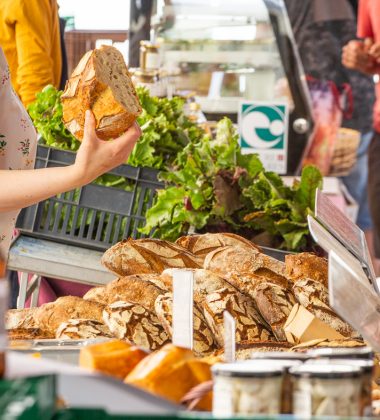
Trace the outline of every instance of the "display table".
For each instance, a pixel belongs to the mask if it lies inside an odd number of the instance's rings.
[[[38,301],[39,289],[41,280],[41,276],[60,279],[93,286],[102,285],[106,284],[116,277],[106,270],[100,263],[102,252],[87,249],[24,236],[20,236],[12,245],[9,254],[8,269],[21,272],[20,289],[17,305],[18,308],[23,308],[27,299],[32,295],[31,306],[36,306]],[[28,274],[33,273],[34,275],[28,284]]]

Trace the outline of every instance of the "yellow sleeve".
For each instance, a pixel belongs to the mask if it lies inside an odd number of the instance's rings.
[[[50,51],[52,43],[51,22],[52,16],[48,7],[45,7],[46,3],[39,0],[28,0],[21,3],[23,6],[16,11],[18,17],[16,21],[15,32],[18,61],[17,82],[20,87],[18,92],[24,105],[27,105],[35,99],[35,94],[42,90],[47,85],[53,83],[54,79],[54,66]]]

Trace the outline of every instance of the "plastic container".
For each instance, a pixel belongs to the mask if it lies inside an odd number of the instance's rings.
[[[260,362],[260,363],[251,362],[249,363],[219,364],[214,365],[212,369],[214,382],[213,395],[213,415],[216,417],[230,417],[236,415],[278,415],[281,411],[281,400],[283,376],[284,370],[282,366],[275,366]]]
[[[300,417],[307,418],[323,416],[356,417],[360,415],[361,401],[362,377],[362,371],[359,367],[337,364],[327,364],[304,364],[301,366],[289,369],[293,383],[293,414]]]
[[[122,165],[107,173],[107,177],[113,175],[126,178],[125,189],[92,184],[53,197],[22,210],[15,226],[24,234],[43,239],[104,251],[117,242],[127,237],[138,238],[145,237],[137,231],[145,222],[145,213],[151,206],[157,189],[163,188],[164,184],[157,180],[158,171],[151,168],[134,167],[127,165]],[[51,148],[38,144],[35,168],[41,168],[71,165],[75,160],[75,153]]]

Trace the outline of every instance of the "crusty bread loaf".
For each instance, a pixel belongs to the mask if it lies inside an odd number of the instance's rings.
[[[354,339],[349,338],[345,339],[337,340],[322,339],[318,339],[296,345],[290,350],[297,352],[304,352],[311,349],[320,348],[347,348],[366,347],[367,345],[363,340],[359,339]]]
[[[343,321],[333,310],[329,305],[328,292],[322,283],[308,279],[302,280],[295,281],[293,288],[294,295],[300,304],[302,305],[319,319],[344,336],[347,337],[357,336],[357,334],[350,325]]]
[[[88,319],[100,322],[103,322],[103,317],[102,315],[104,306],[96,302],[85,300],[81,298],[73,296],[65,296],[59,298],[54,302],[45,304],[38,308],[37,309],[34,315],[36,321],[39,328],[44,329],[51,333],[55,336],[57,329],[61,323],[67,322],[71,319]]]
[[[289,279],[295,280],[308,278],[317,281],[321,283],[326,287],[328,287],[328,264],[326,259],[319,257],[314,254],[310,253],[301,253],[297,254],[290,254],[285,257],[286,274]]]
[[[194,303],[193,314],[193,346],[194,352],[198,355],[208,355],[214,351],[218,347],[213,334],[208,324],[207,323],[203,313],[199,308],[196,303]],[[172,337],[172,313],[173,297],[171,293],[165,293],[167,294],[158,296],[155,306],[157,315],[160,322],[169,336]]]
[[[7,330],[20,328],[29,329],[38,328],[37,324],[34,318],[35,313],[37,308],[25,308],[23,309],[11,309],[6,312],[5,319],[5,327]]]
[[[282,352],[289,351],[292,345],[287,342],[263,341],[262,342],[256,341],[252,342],[248,341],[244,341],[236,344],[236,360],[247,360],[252,358],[252,352]]]
[[[128,302],[116,302],[105,307],[103,315],[106,324],[114,336],[120,339],[125,339],[146,350],[155,350],[161,347],[165,344],[170,341],[168,336],[157,318],[156,314],[139,305]]]
[[[272,277],[277,278],[282,277],[286,283],[285,274],[285,267],[283,263],[271,257],[261,253],[254,249],[249,249],[236,246],[229,246],[225,247],[219,248],[207,255],[204,261],[204,268],[219,274],[224,277],[229,273],[236,273],[240,275],[244,273],[254,274],[263,276],[272,273]]]
[[[105,286],[98,286],[90,289],[83,297],[84,300],[87,300],[97,302],[102,304],[105,305],[108,303],[104,293],[105,291]]]
[[[141,112],[141,107],[126,65],[122,55],[116,48],[109,46],[103,46],[99,49],[96,49],[85,54],[72,74],[61,97],[63,109],[63,123],[77,139],[82,140],[84,132],[85,111],[90,108],[95,116],[96,124],[96,131],[99,138],[106,140],[118,137],[130,127]]]
[[[189,390],[199,383],[199,377],[205,377],[210,378],[210,366],[203,362],[202,369],[206,369],[209,372],[200,376],[201,365],[197,365],[197,373],[194,374],[195,369],[191,362],[195,362],[194,356],[191,350],[174,346],[175,345],[169,344],[158,351],[149,355],[138,364],[126,378],[125,382],[141,388],[162,397],[178,403]]]
[[[85,319],[70,319],[70,320],[61,324],[58,328],[56,332],[56,339],[71,339],[76,340],[83,339],[106,338],[111,338],[112,335],[108,327],[103,323],[98,321]]]
[[[121,276],[127,276],[133,274],[142,274],[146,273],[161,274],[164,269],[169,268],[201,268],[195,256],[182,247],[178,245],[166,241],[155,239],[141,239],[137,240],[129,239],[118,243],[106,251],[102,258],[103,265],[111,271]]]
[[[237,246],[260,251],[260,248],[252,242],[238,235],[230,233],[207,233],[205,234],[199,234],[180,237],[176,242],[179,245],[185,248],[198,257],[204,259],[206,255],[218,248],[226,246]]]
[[[261,283],[254,290],[253,295],[257,306],[262,316],[271,327],[274,334],[279,341],[286,341],[286,336],[283,327],[296,301],[292,293],[288,290],[278,285],[271,283]]]
[[[123,379],[130,373],[139,362],[147,356],[147,353],[137,347],[125,342],[115,340],[91,345],[81,348],[80,353],[79,362],[80,366],[84,368],[101,372],[118,378]]]
[[[150,281],[151,275],[132,275],[130,276],[122,277],[111,282],[104,288],[103,299],[108,305],[118,301],[124,301],[134,303],[143,306],[150,311],[154,311],[154,306],[156,298],[161,294],[165,292]]]
[[[224,346],[224,319],[223,317],[224,311],[228,311],[235,319],[236,331],[236,342],[245,341],[268,341],[275,338],[270,330],[266,328],[261,316],[255,308],[254,301],[232,288],[224,288],[214,291],[206,296],[203,307],[205,317],[220,346]]]

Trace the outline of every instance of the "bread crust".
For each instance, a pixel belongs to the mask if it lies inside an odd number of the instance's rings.
[[[37,309],[38,308],[24,308],[22,309],[11,309],[6,312],[5,319],[5,327],[7,330],[14,329],[30,329],[39,328],[34,318],[34,315]]]
[[[312,253],[308,253],[304,252],[304,253],[286,255],[285,260],[286,273],[287,277],[293,280],[298,280],[308,278],[317,281],[321,283],[326,287],[328,287],[328,263],[326,259],[319,257]]]
[[[84,339],[107,338],[111,338],[112,334],[108,328],[103,322],[99,322],[94,320],[82,319],[71,319],[66,322],[62,323],[57,329],[55,338],[60,339],[70,339],[75,340]]]
[[[76,138],[81,141],[84,133],[85,111],[90,108],[95,116],[97,137],[106,140],[118,137],[130,127],[142,111],[139,101],[126,65],[122,55],[116,48],[109,46],[103,46],[99,49],[90,51],[84,55],[68,81],[61,99],[63,108],[63,123]],[[127,91],[130,102],[128,109],[121,98]],[[117,92],[124,88],[128,90],[122,94]]]

